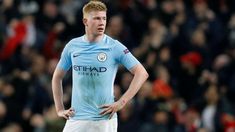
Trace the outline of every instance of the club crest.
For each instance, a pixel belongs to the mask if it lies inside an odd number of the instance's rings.
[[[106,61],[107,57],[107,55],[106,54],[102,52],[103,53],[99,53],[97,57],[97,59],[101,62],[102,62]]]

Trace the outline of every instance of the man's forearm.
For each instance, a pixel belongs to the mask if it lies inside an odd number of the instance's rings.
[[[139,68],[138,66],[135,72],[134,70],[134,76],[133,80],[132,80],[130,85],[128,89],[120,99],[121,103],[125,103],[124,104],[133,98],[139,90],[143,84],[147,79],[148,78],[148,74],[145,69],[141,66]]]
[[[101,115],[105,115],[110,114],[109,117],[110,120],[114,114],[115,113],[123,108],[128,101],[132,99],[141,87],[144,82],[145,82],[148,77],[148,74],[144,68],[141,64],[140,64],[131,69],[131,73],[134,74],[134,77],[128,89],[124,94],[118,101],[111,104],[107,104],[103,105],[100,107],[102,110],[100,113]]]
[[[63,93],[62,84],[62,80],[57,78],[52,77],[54,78],[52,80],[52,84],[53,96],[54,100],[57,113],[62,110],[64,110],[63,99]]]

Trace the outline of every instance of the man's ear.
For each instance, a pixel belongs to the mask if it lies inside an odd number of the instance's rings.
[[[86,27],[87,25],[87,19],[85,18],[83,18],[83,23]]]

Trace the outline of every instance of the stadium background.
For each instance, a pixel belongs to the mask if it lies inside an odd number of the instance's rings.
[[[235,0],[229,0],[109,0],[104,0],[108,7],[108,18],[106,34],[121,41],[141,62],[149,72],[150,78],[135,97],[126,107],[119,112],[119,132],[235,132],[235,41]],[[51,77],[60,55],[61,51],[68,40],[83,34],[82,13],[81,8],[87,0],[0,0],[0,131],[9,132],[33,131],[38,132],[52,132],[61,131],[65,121],[57,117],[53,103],[51,87]],[[115,83],[115,95],[117,99],[124,93],[133,76],[121,66]],[[71,88],[71,79],[69,75],[64,79],[64,101],[67,108],[70,104]]]

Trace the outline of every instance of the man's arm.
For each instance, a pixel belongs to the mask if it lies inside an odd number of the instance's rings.
[[[143,84],[147,79],[149,75],[148,74],[144,67],[140,64],[136,65],[138,66],[133,67],[130,71],[134,76],[133,80],[132,80],[130,85],[128,89],[120,99],[123,102],[127,102],[133,98],[134,96],[139,90]]]
[[[118,101],[112,104],[104,105],[100,107],[103,108],[103,111],[99,114],[103,115],[110,114],[110,118],[112,117],[114,113],[115,113],[124,107],[127,102],[132,99],[139,90],[144,82],[146,81],[149,75],[148,74],[144,67],[140,64],[134,66],[130,71],[134,76],[133,80],[132,80],[130,85],[128,89]]]
[[[57,68],[56,67],[54,74],[53,73],[52,84],[52,88],[54,101],[55,103],[56,111],[58,115],[59,116],[64,118],[67,119],[70,117],[74,115],[74,110],[71,108],[67,110],[64,109],[63,98],[63,93],[62,82],[64,75],[65,77],[66,72]]]

